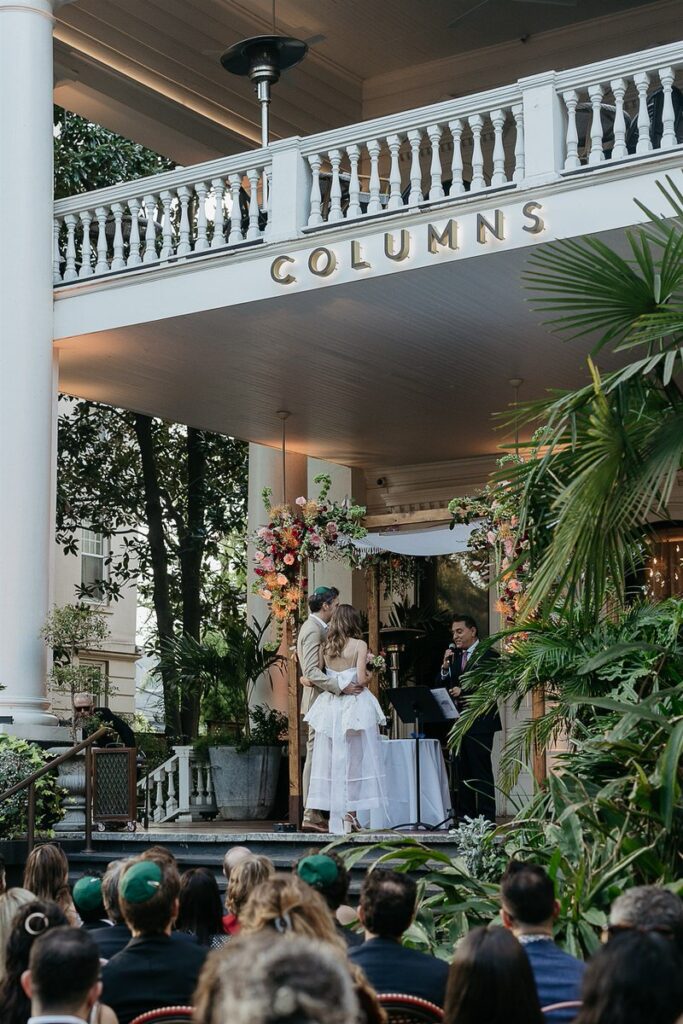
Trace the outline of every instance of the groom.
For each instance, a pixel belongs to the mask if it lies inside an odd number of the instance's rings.
[[[339,599],[339,592],[336,588],[318,587],[308,599],[310,615],[299,631],[297,642],[297,653],[303,679],[307,680],[302,693],[300,712],[303,716],[307,713],[321,691],[326,690],[339,696],[340,692],[337,682],[326,675],[320,666],[322,662],[320,649]],[[307,808],[304,814],[301,831],[324,833],[328,832],[327,821],[321,811]],[[306,754],[302,783],[304,808],[306,808],[310,779],[314,731],[312,727],[308,726]],[[347,687],[346,693],[355,692],[354,687]]]

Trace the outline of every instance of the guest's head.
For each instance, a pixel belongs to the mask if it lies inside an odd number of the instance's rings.
[[[15,916],[5,949],[5,975],[0,986],[0,1019],[3,1024],[25,1024],[30,1015],[30,1001],[21,984],[21,976],[28,968],[31,949],[36,940],[42,935],[52,929],[68,925],[67,919],[62,909],[54,901],[40,900],[33,900],[20,907]]]
[[[325,655],[329,657],[337,657],[341,655],[348,640],[353,638],[358,639],[362,637],[362,626],[359,614],[354,607],[348,604],[339,604],[332,616],[323,647]]]
[[[290,936],[286,941],[269,934],[241,935],[232,940],[219,954],[209,958],[202,972],[194,999],[196,1024],[223,1024],[227,1020],[236,1024],[358,1024],[358,1006],[348,971],[334,950],[316,941],[298,936]]]
[[[179,910],[176,926],[177,930],[187,932],[195,935],[200,945],[210,946],[213,936],[222,934],[222,907],[219,889],[213,872],[205,868],[193,868],[183,872],[180,883]]]
[[[458,946],[449,971],[444,1010],[444,1024],[528,1024],[543,1024],[543,1017],[529,960],[523,948],[511,932],[501,927],[491,927],[471,930]]]
[[[85,1020],[90,1020],[90,1013],[101,992],[99,951],[95,943],[86,931],[67,927],[53,929],[37,939],[31,951],[28,970],[23,973],[21,980],[22,988],[31,1002],[32,1016],[46,1015],[72,1016]]]
[[[451,623],[451,631],[455,645],[460,650],[467,650],[478,638],[478,629],[476,621],[471,615],[458,612],[452,614]]]
[[[339,593],[338,589],[334,587],[319,587],[309,596],[308,603],[310,611],[325,622],[330,621],[338,603]]]
[[[162,845],[154,845],[145,849],[143,853],[139,855],[141,859],[151,860],[155,861],[168,863],[178,869],[177,859],[170,850]]]
[[[84,875],[74,885],[72,894],[74,904],[83,923],[87,925],[103,921],[106,917],[106,913],[103,900],[102,878],[98,875]]]
[[[0,895],[0,982],[4,976],[5,968],[5,953],[16,915],[21,907],[36,900],[34,895],[27,890],[18,887],[11,888]]]
[[[582,985],[582,1006],[575,1024],[674,1024],[683,1013],[683,962],[677,946],[671,939],[655,932],[628,930],[610,940],[589,961]]]
[[[127,862],[126,860],[117,860],[109,863],[102,880],[102,895],[106,914],[113,925],[119,925],[123,923],[123,917],[121,911],[119,897],[119,884],[122,871]]]
[[[332,914],[322,896],[294,874],[274,876],[263,882],[253,890],[240,916],[241,927],[244,934],[252,934],[265,931],[271,934],[298,935],[327,942],[346,952],[345,942],[338,935]]]
[[[657,932],[674,940],[683,954],[683,901],[677,894],[656,885],[647,885],[629,888],[613,902],[609,917],[608,934],[610,938],[628,929]]]
[[[62,848],[52,843],[35,846],[29,853],[24,872],[23,884],[25,888],[34,894],[36,898],[60,902],[68,897],[68,862]]]
[[[228,911],[239,918],[253,890],[261,883],[272,877],[275,870],[272,861],[264,856],[251,855],[247,858],[243,858],[232,868],[228,884],[226,904]]]
[[[236,865],[241,861],[252,856],[251,851],[245,846],[235,845],[226,851],[223,860],[223,873],[227,883],[229,881],[231,872]]]
[[[417,885],[408,875],[387,869],[377,868],[368,872],[361,886],[358,916],[367,934],[378,937],[398,940],[411,924],[416,911]]]
[[[296,872],[303,881],[321,894],[331,911],[335,912],[348,899],[349,881],[348,872],[341,858],[332,851],[325,854],[313,853],[300,859],[296,866]]]
[[[529,932],[552,934],[553,923],[559,912],[559,902],[556,900],[552,881],[544,869],[534,864],[513,860],[508,864],[501,881],[502,920],[505,927],[510,929],[516,934],[524,934]]]
[[[122,871],[119,886],[119,898],[121,913],[134,937],[164,934],[169,934],[178,915],[179,903],[180,879],[175,865],[168,861],[154,860],[142,856],[129,860]]]

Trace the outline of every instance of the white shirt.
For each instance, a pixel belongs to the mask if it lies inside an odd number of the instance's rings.
[[[52,1014],[47,1014],[29,1017],[28,1024],[86,1024],[84,1018],[76,1017],[72,1015]]]

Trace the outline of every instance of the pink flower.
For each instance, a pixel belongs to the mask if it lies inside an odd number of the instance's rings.
[[[320,547],[322,540],[320,536],[315,533],[311,533],[308,538],[310,543],[313,547]]]
[[[504,549],[506,554],[510,557],[514,554],[514,539],[509,538],[504,541]]]
[[[279,586],[286,586],[289,582],[286,576],[282,573],[278,573],[277,578],[277,582]]]
[[[338,526],[335,522],[331,521],[326,524],[326,532],[330,534],[338,534]]]
[[[288,553],[284,556],[283,560],[286,565],[293,565],[295,561],[294,554]]]
[[[304,496],[301,496],[296,498],[295,503],[299,506],[303,506],[306,504],[307,500]]]
[[[519,521],[517,516],[513,515],[510,520],[510,524],[512,528],[515,528],[518,524]]]
[[[260,562],[259,563],[263,561],[265,557],[264,553],[260,551],[257,551],[254,556],[255,560],[255,561]]]
[[[273,558],[270,556],[263,558],[262,564],[262,568],[268,571],[273,571],[275,567]]]
[[[262,588],[258,593],[263,599],[267,601],[271,600],[272,596],[272,592],[266,588]]]
[[[496,539],[496,535],[493,531],[489,530],[487,533],[487,539],[488,543],[492,545],[495,544]]]
[[[257,531],[257,535],[267,543],[272,544],[275,538],[273,531],[266,527],[262,527]]]
[[[508,581],[507,586],[509,590],[516,594],[522,592],[522,585],[520,581],[514,578]]]

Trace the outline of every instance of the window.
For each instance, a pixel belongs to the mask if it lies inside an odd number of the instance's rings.
[[[106,554],[106,547],[103,535],[88,528],[83,527],[82,531],[81,546],[81,586],[87,590],[82,600],[103,604],[107,600],[102,584],[107,578],[107,568],[105,564]]]
[[[98,706],[109,707],[110,693],[108,669],[108,661],[79,656],[79,665],[93,669],[94,674],[92,690],[95,698],[95,704]],[[99,683],[96,682],[99,675]]]

